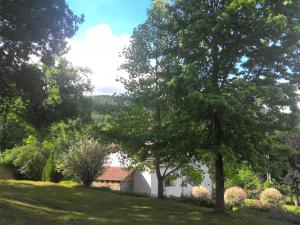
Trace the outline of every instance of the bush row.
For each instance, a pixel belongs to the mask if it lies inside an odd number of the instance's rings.
[[[240,187],[235,186],[229,188],[225,191],[224,196],[225,203],[228,208],[237,208],[245,205],[246,206],[251,207],[257,209],[264,210],[272,207],[276,207],[280,206],[283,202],[283,197],[281,193],[277,189],[273,188],[268,188],[261,192],[259,199],[246,200],[247,196],[247,192]],[[193,188],[192,194],[193,198],[201,202],[212,202],[211,194],[205,187],[199,186]]]

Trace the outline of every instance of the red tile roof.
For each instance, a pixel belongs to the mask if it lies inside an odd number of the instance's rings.
[[[126,179],[127,177],[131,175],[131,173],[127,168],[121,167],[113,166],[111,167],[105,167],[103,170],[101,175],[96,178],[96,181],[122,181]]]

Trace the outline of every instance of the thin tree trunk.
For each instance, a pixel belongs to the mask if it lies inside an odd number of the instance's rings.
[[[297,186],[295,189],[294,202],[294,204],[295,206],[299,206],[299,189]]]
[[[1,126],[0,130],[1,128],[2,132],[1,130],[0,145],[0,154],[5,148],[5,143],[7,140],[7,114],[5,111],[3,114],[3,120]]]
[[[222,153],[218,153],[216,157],[215,163],[216,175],[215,177],[216,181],[216,200],[215,211],[218,213],[224,213],[225,211],[224,192],[224,174],[223,161],[223,157]]]
[[[299,206],[299,197],[296,193],[294,196],[294,204],[296,207]]]

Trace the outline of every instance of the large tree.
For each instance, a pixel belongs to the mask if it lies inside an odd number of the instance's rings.
[[[300,2],[296,0],[279,1],[267,0],[176,0],[172,6],[169,14],[171,18],[170,28],[177,37],[177,51],[182,61],[182,72],[172,83],[177,94],[179,102],[186,110],[191,119],[202,126],[200,147],[207,150],[214,156],[215,164],[216,198],[216,211],[221,212],[225,211],[224,200],[224,162],[229,161],[235,161],[246,160],[250,162],[258,158],[268,157],[270,148],[270,136],[276,131],[293,129],[295,125],[294,120],[297,109],[297,96],[296,91],[299,87],[300,71],[300,22]]]
[[[88,70],[74,67],[69,62],[64,59],[59,59],[56,66],[51,67],[38,65],[23,64],[20,69],[13,74],[16,79],[16,85],[18,88],[18,96],[16,99],[7,97],[0,108],[1,112],[0,117],[0,151],[7,149],[22,143],[23,138],[29,135],[29,133],[34,134],[41,141],[45,136],[50,125],[55,122],[62,121],[67,121],[70,119],[76,119],[84,123],[90,122],[91,118],[91,114],[89,105],[89,101],[84,94],[90,92],[92,88],[90,81],[87,77]]]
[[[34,56],[41,57],[42,61],[50,64],[54,61],[53,56],[60,55],[67,51],[67,38],[71,38],[77,30],[79,24],[83,22],[83,16],[78,17],[71,11],[64,0],[55,0],[51,1],[45,0],[25,0],[21,1],[13,0],[0,0],[0,99],[1,105],[8,97],[13,98],[17,95],[16,78],[12,75],[15,71],[20,69],[20,67],[24,61],[28,61],[30,57]]]
[[[89,79],[86,77],[89,70],[73,67],[73,65],[64,59],[59,59],[55,67],[46,67],[40,68],[36,65],[23,65],[19,72],[17,74],[18,78],[16,83],[19,88],[19,94],[22,100],[24,109],[16,113],[23,119],[23,120],[34,128],[42,138],[44,132],[49,127],[51,123],[58,121],[66,121],[69,119],[80,119],[84,122],[88,122],[90,115],[88,100],[84,95],[84,94],[92,91],[92,86]],[[32,83],[22,82],[27,79]]]
[[[167,34],[168,30],[163,29],[165,21],[167,10],[162,1],[154,1],[151,9],[148,13],[148,19],[134,30],[131,40],[130,46],[123,51],[126,61],[121,67],[128,72],[129,78],[121,80],[127,91],[125,95],[124,107],[121,113],[114,120],[114,133],[128,155],[140,161],[151,161],[158,180],[158,198],[163,198],[164,186],[164,179],[179,168],[187,158],[184,151],[188,147],[183,144],[184,140],[179,128],[181,124],[175,122],[178,117],[178,112],[173,103],[172,97],[168,90],[168,83],[171,79],[171,76],[178,63],[175,56],[164,52],[173,45],[173,37]]]

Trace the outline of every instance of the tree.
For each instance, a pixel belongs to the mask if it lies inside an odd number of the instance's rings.
[[[67,38],[71,38],[78,29],[79,24],[83,22],[83,16],[76,16],[69,8],[64,0],[55,0],[51,1],[45,0],[34,0],[14,1],[0,0],[0,104],[4,104],[11,97],[13,102],[18,95],[18,88],[16,84],[19,78],[15,76],[15,71],[20,71],[24,62],[28,61],[30,56],[34,56],[41,57],[42,62],[49,64],[53,64],[55,56],[64,54],[67,50]],[[22,80],[23,83],[31,84],[31,80]]]
[[[282,179],[283,183],[288,185],[291,189],[292,195],[294,195],[294,202],[295,206],[299,206],[299,200],[300,190],[299,192],[300,184],[300,145],[299,126],[298,129],[291,139],[288,139],[289,145],[295,150],[293,154],[289,156],[291,157],[286,158],[284,162],[288,167],[288,169],[283,170],[283,174]],[[282,170],[282,168],[279,169]]]
[[[296,90],[299,86],[300,70],[299,38],[300,32],[299,25],[300,1],[253,1],[243,0],[239,1],[231,0],[226,1],[212,0],[176,0],[172,5],[168,14],[170,18],[170,29],[177,37],[178,46],[174,48],[179,56],[182,63],[182,72],[174,78],[172,84],[177,95],[178,104],[184,108],[191,119],[202,126],[200,148],[205,149],[214,156],[215,164],[216,199],[216,212],[224,212],[224,162],[245,160],[251,162],[258,158],[267,157],[270,149],[269,137],[277,131],[293,130],[295,124],[296,112],[298,111]]]
[[[96,177],[101,171],[104,163],[108,154],[107,148],[98,143],[96,140],[84,137],[77,143],[76,143],[70,147],[69,151],[63,154],[60,161],[61,161],[58,166],[58,169],[64,173],[62,174],[73,176],[81,181],[85,187],[89,187]]]
[[[84,94],[91,91],[92,87],[90,81],[87,77],[89,70],[81,68],[76,68],[70,63],[64,59],[59,59],[56,66],[53,67],[33,65],[23,64],[22,69],[17,74],[18,79],[16,83],[19,90],[18,92],[23,103],[24,110],[22,110],[15,113],[35,129],[41,138],[42,138],[50,124],[57,121],[66,121],[69,119],[80,119],[85,122],[90,121],[90,113],[88,105],[88,101]]]
[[[4,66],[15,65],[24,60],[27,61],[30,55],[42,56],[45,61],[49,60],[52,55],[60,55],[66,52],[67,46],[66,38],[71,38],[78,29],[78,25],[83,22],[83,16],[79,17],[73,14],[64,0],[52,0],[54,1],[41,0],[5,1],[7,0],[0,0],[0,7],[1,12],[0,23],[0,31],[1,43],[0,47],[1,69]]]
[[[170,48],[173,44],[174,39],[168,34],[166,29],[162,29],[164,25],[166,16],[167,10],[163,1],[153,1],[152,8],[148,12],[148,17],[146,21],[135,29],[131,39],[130,45],[123,53],[127,61],[120,67],[129,73],[129,79],[120,79],[127,91],[124,97],[124,101],[122,110],[118,117],[114,119],[114,129],[116,138],[128,155],[137,159],[141,162],[152,161],[158,182],[158,198],[163,198],[164,186],[164,179],[177,170],[186,162],[187,158],[184,151],[188,147],[183,144],[184,141],[179,130],[180,124],[174,122],[180,118],[177,118],[178,112],[172,103],[172,97],[168,91],[168,83],[171,79],[173,71],[178,63],[172,54],[168,54],[164,51]]]

